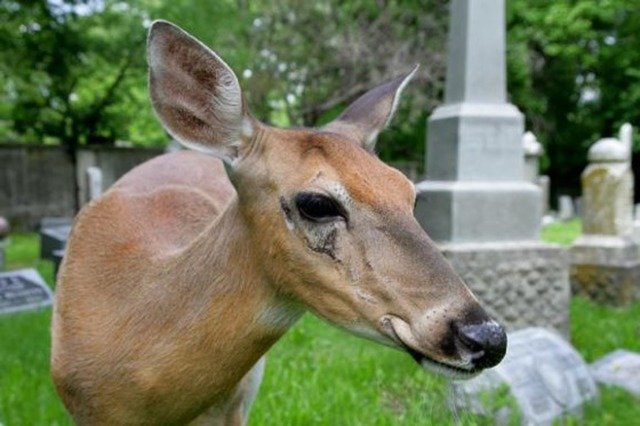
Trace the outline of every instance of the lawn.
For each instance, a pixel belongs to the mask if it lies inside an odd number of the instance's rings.
[[[310,315],[306,315],[270,352],[264,381],[249,422],[253,425],[396,425],[455,424],[456,420],[465,425],[492,424],[488,420],[459,413],[453,416],[446,407],[447,381],[420,370],[407,355],[348,335],[327,325]],[[48,373],[50,310],[0,317],[0,426],[71,424],[54,392]],[[628,309],[601,307],[582,299],[574,299],[571,306],[573,343],[589,362],[614,349],[622,347],[640,352],[640,302]],[[581,424],[600,425],[632,425],[640,416],[640,402],[619,389],[609,388],[602,391],[600,405],[589,407]],[[13,235],[7,254],[8,268],[35,266],[51,285],[54,279],[50,262],[38,261],[38,243],[35,234]],[[579,221],[547,227],[543,235],[546,240],[567,244],[580,233]]]

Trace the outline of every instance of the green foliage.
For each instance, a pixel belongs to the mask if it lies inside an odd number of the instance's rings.
[[[408,71],[415,62],[422,68],[405,94],[390,129],[381,135],[378,149],[382,160],[424,162],[425,118],[442,101],[449,2],[444,0],[382,1],[378,0],[258,1],[235,0],[170,2],[165,0],[137,0],[126,2],[114,0],[0,1],[0,141],[10,140],[67,144],[70,149],[81,143],[111,143],[121,139],[139,145],[162,145],[167,139],[154,116],[147,98],[144,40],[149,22],[157,18],[171,19],[217,50],[238,74],[255,116],[276,125],[319,125],[336,116],[346,104],[380,82]],[[511,100],[525,112],[528,128],[533,130],[546,147],[544,163],[556,191],[577,193],[587,149],[598,137],[614,135],[622,122],[635,120],[640,107],[640,2],[625,0],[511,0],[507,2],[508,46],[508,77]],[[640,150],[640,137],[635,132],[635,148]]]
[[[338,114],[344,105],[382,81],[406,72],[417,62],[424,62],[414,89],[409,91],[391,130],[384,135],[379,147],[383,158],[419,161],[422,157],[424,129],[416,130],[415,123],[422,122],[441,93],[444,60],[441,54],[446,30],[446,1],[426,0],[415,2],[382,2],[371,0],[356,0],[346,3],[335,0],[322,0],[312,4],[295,0],[246,2],[195,0],[177,3],[148,0],[130,2],[85,0],[50,2],[42,0],[24,3],[9,1],[1,4],[0,39],[3,47],[0,59],[0,73],[5,89],[0,94],[0,138],[29,142],[62,142],[72,147],[84,143],[112,143],[117,140],[126,140],[138,144],[161,144],[166,138],[153,116],[147,97],[144,40],[149,22],[156,18],[172,20],[214,48],[237,71],[255,116],[278,125],[317,125]]]
[[[640,105],[640,2],[624,0],[539,0],[534,2],[527,0],[513,0],[508,2],[508,50],[509,88],[514,103],[523,109],[529,126],[537,135],[547,149],[549,174],[556,189],[575,193],[579,187],[579,176],[584,167],[588,147],[601,137],[615,136],[621,124],[627,121],[637,124],[637,113]],[[635,149],[640,148],[640,140],[636,132]]]
[[[130,138],[129,129],[132,116],[149,121],[152,119],[142,78],[144,74],[144,36],[143,25],[148,14],[136,6],[136,2],[97,1],[49,2],[43,0],[26,2],[7,1],[0,4],[3,18],[0,22],[0,76],[4,84],[0,97],[2,119],[12,123],[9,137],[28,142],[55,142],[67,144],[70,150],[81,143],[112,143],[116,140]],[[148,129],[149,137],[159,140],[163,133]]]

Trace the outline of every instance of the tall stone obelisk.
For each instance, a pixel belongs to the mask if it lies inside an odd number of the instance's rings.
[[[422,217],[424,226],[435,241],[470,242],[525,240],[536,239],[541,225],[542,195],[537,187],[523,179],[524,159],[521,141],[524,130],[523,116],[515,106],[507,102],[506,90],[505,36],[504,0],[452,0],[451,5],[451,20],[445,96],[445,103],[436,109],[429,119],[426,173],[428,180],[420,185],[421,198],[429,210]]]
[[[449,36],[445,102],[433,112],[428,122],[426,180],[417,185],[418,196],[416,216],[429,235],[436,241],[461,275],[492,313],[513,329],[529,325],[553,327],[563,333],[567,332],[569,291],[567,254],[558,247],[541,243],[539,238],[543,209],[542,193],[536,185],[524,179],[524,154],[521,141],[524,133],[524,122],[522,113],[507,101],[506,87],[505,10],[504,0],[452,0]]]

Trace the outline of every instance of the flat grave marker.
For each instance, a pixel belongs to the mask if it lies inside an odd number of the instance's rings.
[[[57,250],[64,249],[65,246],[71,231],[71,225],[61,225],[59,226],[43,228],[40,232],[41,244],[41,258],[51,260],[55,260],[54,253]]]
[[[480,414],[500,417],[504,417],[504,407],[490,407],[493,393],[502,387],[507,386],[519,409],[519,414],[523,424],[534,425],[552,425],[555,420],[567,414],[580,415],[582,406],[585,402],[597,398],[598,394],[597,388],[586,363],[572,346],[555,333],[542,328],[527,328],[509,334],[507,353],[504,360],[497,366],[468,381],[453,381],[450,404],[457,409],[463,409]]]
[[[38,272],[34,269],[22,269],[6,272],[0,272],[0,315],[35,309],[50,306],[53,301],[53,294]]]
[[[640,398],[640,353],[632,352],[627,350],[619,349],[606,355],[589,366],[594,378],[598,383],[622,387],[636,396]]]

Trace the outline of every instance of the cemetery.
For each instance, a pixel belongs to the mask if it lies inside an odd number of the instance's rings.
[[[259,92],[271,77],[290,83],[304,73],[276,47],[259,47],[256,62],[230,71],[243,91],[239,107],[245,115],[246,102],[259,120],[283,128],[314,127],[333,135],[362,138],[362,147],[400,170],[415,187],[414,217],[464,286],[471,291],[495,326],[505,328],[507,343],[499,364],[476,370],[469,380],[447,377],[417,366],[416,349],[405,342],[396,328],[383,346],[379,335],[354,331],[330,318],[340,307],[324,313],[305,300],[294,300],[295,309],[309,305],[290,325],[283,311],[272,309],[260,315],[273,317],[290,328],[267,352],[264,374],[246,423],[253,425],[479,425],[550,425],[554,424],[635,425],[640,417],[640,203],[638,148],[640,144],[640,102],[629,104],[592,131],[564,130],[569,122],[539,114],[540,104],[523,102],[513,61],[525,44],[543,37],[530,30],[532,16],[557,27],[570,7],[563,0],[535,11],[519,0],[453,0],[429,5],[384,6],[353,2],[354,11],[377,10],[373,21],[337,25],[332,31],[355,31],[355,25],[375,26],[387,18],[425,13],[435,21],[417,23],[418,49],[425,40],[422,25],[439,35],[442,44],[426,49],[440,49],[440,68],[425,63],[405,73],[411,63],[395,64],[397,71],[375,72],[352,94],[335,98],[322,91],[322,103],[304,107],[303,84],[282,91]],[[0,115],[0,134],[13,125],[0,145],[0,426],[74,423],[59,382],[52,378],[52,309],[64,275],[67,294],[69,277],[85,263],[101,287],[84,306],[102,306],[123,296],[103,285],[129,271],[101,268],[95,254],[68,248],[83,238],[97,238],[85,247],[107,248],[119,215],[138,201],[99,211],[99,222],[80,221],[75,214],[96,208],[132,175],[129,171],[151,159],[180,157],[197,143],[179,132],[164,110],[155,104],[157,83],[171,74],[151,59],[151,101],[147,93],[144,37],[155,30],[163,37],[191,37],[166,21],[151,24],[152,18],[169,16],[199,39],[199,18],[176,6],[146,4],[126,6],[54,6],[44,6],[61,26],[71,16],[97,26],[133,15],[131,27],[141,42],[115,71],[112,88],[99,103],[113,112],[89,111],[86,116],[107,121],[127,102],[136,107],[128,137],[156,140],[148,145],[123,143],[120,136],[105,145],[89,142],[105,137],[90,120],[80,126],[88,129],[58,138],[42,133],[42,144],[31,142],[18,116]],[[324,8],[287,10],[229,2],[214,19],[247,19],[254,38],[271,26],[284,32],[278,19],[295,26],[302,16],[326,13],[340,23],[337,10],[348,12],[339,2],[327,1]],[[634,9],[614,1],[605,15],[580,17],[586,22],[611,22],[616,31],[627,31]],[[601,78],[594,71],[571,79],[586,86],[570,100],[592,116],[591,95],[606,100],[608,95],[585,84]],[[174,200],[133,215],[131,236],[143,234],[145,223],[184,207]],[[153,193],[153,179],[176,179],[194,171],[166,161],[157,178],[147,173],[143,191]],[[310,237],[294,219],[283,195],[278,198],[284,229]],[[309,249],[311,254],[345,263],[336,257],[336,231],[330,243]],[[158,227],[147,248],[167,237],[176,252],[183,249],[170,234],[176,229]],[[244,178],[236,168],[241,159],[225,162],[224,170],[234,188]],[[566,160],[567,142],[557,142],[555,136],[580,138],[581,151]],[[17,5],[11,19],[45,19],[37,10]],[[440,84],[429,103],[421,104],[410,94]],[[379,62],[412,60],[413,40],[395,58],[378,57]],[[537,87],[549,102],[564,94],[550,84]],[[402,257],[401,245],[375,259],[384,264]],[[640,54],[626,62],[625,75],[640,74]],[[466,335],[452,339],[454,349],[482,343]],[[545,60],[559,60],[562,43],[574,43],[555,34],[556,49]],[[389,148],[393,137],[410,141],[398,155]],[[205,213],[216,217],[219,206],[196,209],[179,218]],[[133,236],[116,256],[135,256]],[[617,47],[626,37],[607,35],[602,46]],[[443,301],[424,315],[451,315]],[[224,95],[212,103],[222,111],[215,120],[227,114]],[[189,90],[183,89],[179,107],[188,112]],[[380,25],[388,40],[395,38],[396,27]],[[149,37],[149,55],[165,46]],[[447,322],[450,330],[464,329],[458,317]],[[334,200],[332,206],[346,222],[349,215]],[[314,212],[300,207],[299,195],[295,205],[303,219]],[[117,119],[110,134],[114,136],[127,120]],[[440,271],[439,258],[421,261]],[[419,121],[407,111],[422,104]],[[208,121],[194,116],[185,121],[201,126]],[[378,39],[372,51],[385,51],[385,41]],[[217,50],[215,35],[202,42]],[[99,342],[117,352],[119,342]],[[627,88],[640,94],[640,79]],[[253,125],[243,121],[242,139]],[[423,303],[416,289],[410,303]],[[132,90],[128,102],[117,90]],[[436,299],[439,293],[435,287],[424,292]],[[236,423],[225,417],[223,424],[244,424],[246,416]],[[229,54],[232,66],[244,57]],[[271,262],[275,266],[281,256],[274,250]],[[7,95],[1,100],[8,105],[17,99]],[[265,208],[259,223],[269,224]],[[263,237],[279,232],[272,225]],[[427,269],[424,285],[433,285]],[[108,33],[108,44],[121,35]],[[192,7],[211,7],[196,0]],[[640,36],[631,36],[640,50]],[[368,121],[370,114],[388,114]],[[478,357],[493,350],[486,345]],[[179,404],[177,397],[162,404]],[[355,265],[348,274],[361,274]],[[194,47],[190,38],[183,51]],[[450,293],[463,294],[451,285]]]

